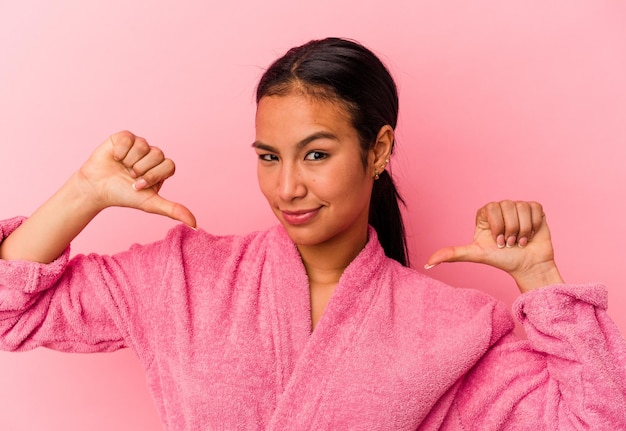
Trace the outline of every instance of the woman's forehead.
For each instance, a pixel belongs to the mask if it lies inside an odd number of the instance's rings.
[[[291,93],[283,96],[265,96],[259,101],[256,116],[256,141],[268,144],[284,141],[291,142],[297,142],[314,133],[327,132],[339,137],[351,137],[357,133],[352,126],[350,117],[346,110],[338,104],[329,100],[316,98],[305,94]]]
[[[291,92],[284,95],[279,95],[265,96],[261,98],[257,106],[256,118],[258,127],[259,119],[280,121],[287,118],[303,122],[310,121],[322,121],[325,119],[331,119],[335,121],[346,122],[350,123],[351,117],[347,108],[340,100],[323,97],[318,97],[309,93],[295,92]]]

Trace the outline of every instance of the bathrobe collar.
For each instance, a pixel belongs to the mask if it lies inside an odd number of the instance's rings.
[[[314,414],[316,397],[322,394],[324,390],[319,390],[325,379],[357,334],[380,287],[385,264],[388,260],[378,240],[376,232],[370,225],[367,244],[345,270],[315,329],[311,333],[311,312],[309,286],[305,268],[295,245],[281,226],[277,226],[270,234],[269,240],[275,245],[265,257],[268,262],[264,267],[263,277],[272,287],[268,289],[273,315],[271,321],[277,361],[277,405],[269,429],[302,422],[302,415]],[[301,418],[296,422],[291,422],[288,418],[296,414]],[[293,411],[294,403],[301,407]]]

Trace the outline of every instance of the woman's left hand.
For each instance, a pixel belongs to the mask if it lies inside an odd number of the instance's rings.
[[[432,254],[424,268],[428,269],[442,262],[473,262],[486,264],[504,270],[514,278],[521,292],[526,292],[547,285],[564,283],[555,264],[550,233],[542,207],[538,202],[506,201],[492,202],[479,209],[476,216],[476,224],[473,242],[469,245],[444,247]]]

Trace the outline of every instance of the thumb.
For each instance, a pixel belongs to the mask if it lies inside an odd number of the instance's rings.
[[[428,259],[424,267],[426,269],[430,269],[439,264],[445,262],[453,262],[476,261],[478,260],[477,255],[477,247],[473,243],[468,245],[458,246],[449,246],[441,248],[433,253]]]
[[[165,199],[158,194],[154,194],[150,199],[146,200],[142,206],[141,210],[151,213],[165,216],[181,222],[194,229],[197,228],[196,218],[189,209],[182,204]]]

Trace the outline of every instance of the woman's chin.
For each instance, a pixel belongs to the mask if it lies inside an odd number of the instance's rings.
[[[281,223],[286,231],[290,239],[298,246],[312,246],[317,245],[324,241],[320,234],[319,230],[307,226],[299,225],[295,226],[285,222],[281,220]]]

